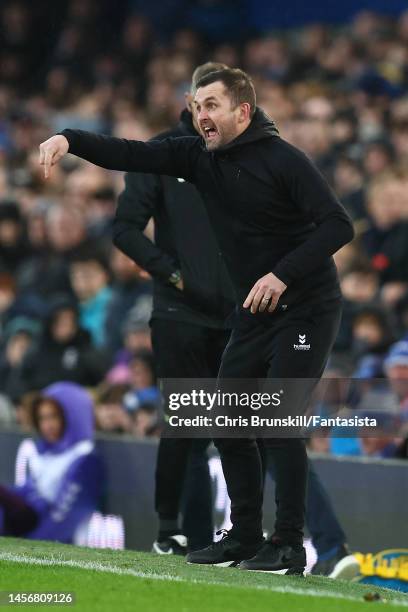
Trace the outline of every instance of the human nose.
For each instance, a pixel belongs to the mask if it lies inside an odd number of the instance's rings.
[[[208,114],[206,110],[204,109],[199,109],[197,117],[198,117],[198,121],[200,122],[208,118]]]

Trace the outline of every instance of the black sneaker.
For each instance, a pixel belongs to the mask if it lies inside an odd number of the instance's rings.
[[[169,536],[165,539],[161,541],[154,541],[152,548],[152,552],[162,555],[176,555],[185,556],[187,553],[187,538],[183,535],[179,534],[175,535]]]
[[[263,539],[252,544],[242,544],[237,540],[233,538],[227,530],[223,529],[217,532],[217,535],[223,534],[222,539],[201,550],[190,552],[187,556],[187,562],[200,564],[215,565],[222,567],[235,567],[244,559],[251,557],[257,552],[262,545]]]
[[[322,560],[318,560],[313,566],[311,570],[311,574],[315,575],[330,576],[335,569],[337,564],[344,558],[350,554],[347,546],[344,544],[339,547],[335,553],[326,559]]]
[[[255,556],[241,562],[238,566],[239,569],[247,570],[270,571],[287,570],[284,574],[303,576],[306,564],[306,552],[303,546],[294,547],[290,545],[284,544],[273,537],[266,541]]]

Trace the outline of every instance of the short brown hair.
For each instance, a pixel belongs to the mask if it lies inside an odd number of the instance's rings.
[[[196,67],[193,73],[191,83],[191,92],[194,94],[197,88],[197,84],[202,78],[206,76],[210,73],[215,72],[229,68],[227,65],[219,62],[207,62]]]
[[[31,402],[30,410],[31,414],[31,421],[36,430],[39,431],[39,413],[41,405],[46,402],[52,404],[56,408],[60,418],[63,424],[63,428],[65,429],[66,423],[65,415],[63,410],[60,404],[55,400],[46,396],[33,392],[30,398],[29,394],[27,394],[25,402]]]
[[[96,402],[98,405],[103,404],[122,404],[124,395],[131,389],[130,385],[124,384],[117,384],[101,383],[101,385],[97,388],[96,393]]]
[[[255,112],[256,106],[256,95],[254,86],[252,80],[247,73],[239,69],[225,68],[208,73],[199,80],[196,85],[196,89],[200,88],[219,81],[223,83],[231,99],[232,104],[234,108],[243,103],[248,103],[250,106],[250,117],[252,118]]]

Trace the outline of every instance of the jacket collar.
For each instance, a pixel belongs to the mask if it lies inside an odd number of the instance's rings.
[[[239,146],[280,135],[278,129],[274,121],[261,109],[257,107],[251,122],[245,131],[232,141],[216,150],[215,152],[221,152],[232,149]]]

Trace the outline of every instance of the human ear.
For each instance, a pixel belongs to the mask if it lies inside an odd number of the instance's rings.
[[[239,123],[242,123],[248,121],[250,117],[250,104],[246,102],[243,103],[239,105],[239,115],[238,119]]]
[[[189,92],[185,92],[184,95],[186,106],[187,110],[191,113],[193,109],[193,97],[191,93]]]

